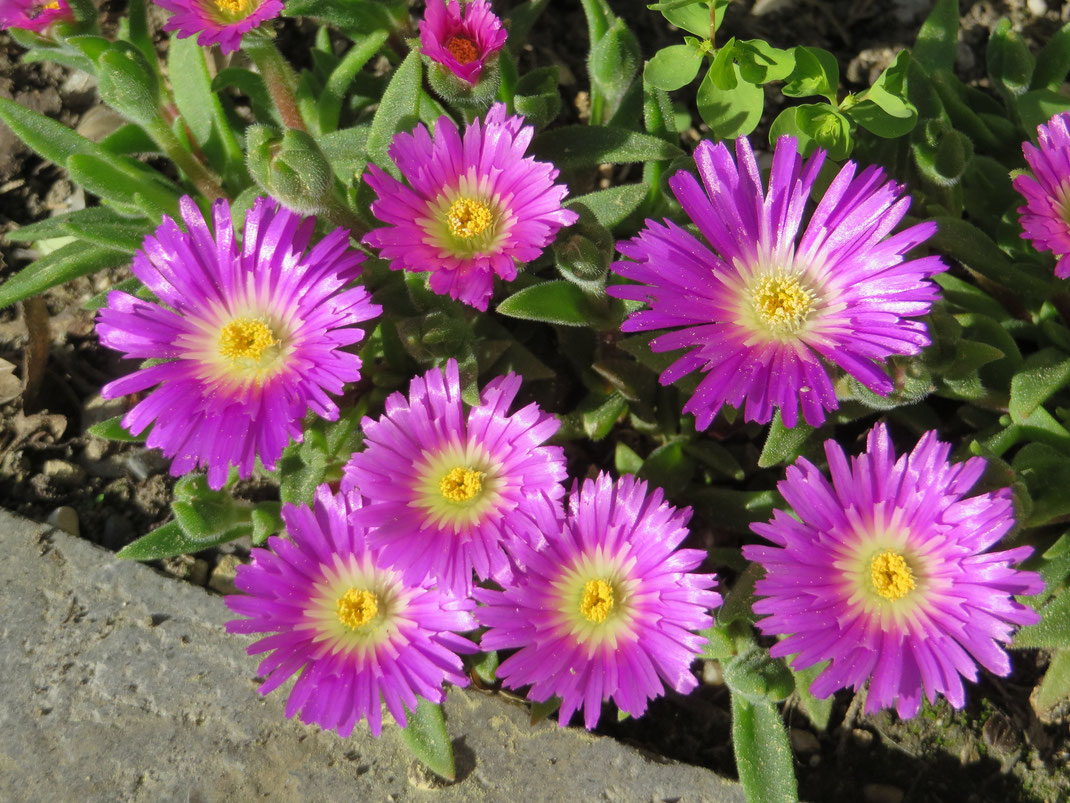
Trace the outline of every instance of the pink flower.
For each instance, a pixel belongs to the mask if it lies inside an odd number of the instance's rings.
[[[538,508],[538,520],[547,542],[538,548],[522,547],[517,558],[523,567],[515,581],[500,592],[477,588],[474,595],[483,604],[474,615],[488,629],[481,639],[483,651],[520,648],[498,666],[497,675],[509,689],[530,685],[529,699],[541,702],[556,696],[562,700],[558,723],[566,725],[575,711],[583,709],[585,726],[592,730],[600,717],[602,701],[612,699],[621,710],[638,717],[646,711],[648,701],[662,695],[666,685],[685,695],[698,685],[690,666],[703,649],[704,639],[692,632],[713,626],[709,611],[721,603],[713,575],[691,573],[707,557],[703,550],[676,549],[687,535],[690,509],[680,510],[664,501],[660,488],[648,493],[646,484],[628,475],[615,482],[604,473],[572,490],[568,518],[562,523],[548,502]]]
[[[0,0],[0,29],[16,28],[39,32],[43,31],[56,21],[63,20],[73,21],[73,14],[65,0]]]
[[[471,0],[463,5],[457,0],[449,4],[446,0],[428,0],[424,20],[419,23],[421,48],[424,54],[447,69],[456,76],[474,86],[478,81],[488,58],[502,49],[508,34],[502,28],[501,21],[491,10],[488,0]]]
[[[532,498],[545,497],[557,502],[564,493],[565,462],[561,447],[542,445],[558,428],[559,422],[532,403],[510,415],[509,410],[522,382],[515,373],[495,379],[481,392],[481,404],[464,413],[457,361],[450,359],[444,372],[436,368],[412,380],[407,398],[396,392],[387,399],[385,413],[379,420],[363,419],[366,448],[354,454],[344,470],[341,490],[357,492],[365,498],[360,520],[371,529],[369,541],[382,550],[384,565],[397,567],[407,579],[417,583],[428,575],[458,596],[471,594],[473,570],[481,578],[508,582],[513,567],[508,553],[520,542],[538,542],[544,537],[534,521]]]
[[[1070,111],[1053,116],[1047,123],[1037,126],[1039,149],[1028,142],[1022,144],[1024,155],[1035,176],[1019,175],[1013,179],[1013,187],[1026,199],[1026,205],[1018,208],[1023,231],[1020,237],[1031,241],[1038,251],[1051,251],[1057,259],[1054,275],[1063,279],[1070,277]]]
[[[161,7],[171,12],[171,17],[163,26],[164,31],[177,31],[179,38],[186,38],[198,34],[197,43],[205,48],[218,43],[224,54],[235,51],[240,47],[242,35],[258,27],[265,21],[279,16],[284,6],[283,0],[153,0]]]
[[[700,142],[694,156],[702,183],[684,170],[669,180],[675,196],[706,242],[674,223],[649,221],[638,236],[617,246],[626,259],[612,264],[613,271],[640,284],[611,285],[606,292],[619,298],[643,302],[650,308],[637,311],[622,325],[623,332],[668,329],[650,342],[654,352],[688,349],[660,376],[664,385],[698,369],[705,374],[683,411],[694,413],[698,429],[706,428],[723,405],[743,406],[746,420],[768,422],[777,406],[787,427],[795,426],[800,408],[806,422],[817,427],[838,404],[826,363],[840,367],[874,393],[888,395],[894,386],[879,364],[892,355],[915,355],[929,342],[925,323],[914,319],[928,312],[939,291],[929,277],[947,268],[936,256],[908,260],[905,255],[935,233],[935,223],[922,223],[893,234],[911,201],[877,166],[859,170],[855,162],[846,162],[814,208],[809,197],[826,154],[821,149],[803,163],[792,137],[778,139],[766,190],[748,139],[737,139],[735,159],[724,143]]]
[[[866,452],[849,461],[834,439],[825,442],[831,482],[813,465],[801,457],[777,488],[795,513],[776,510],[772,522],[752,525],[753,530],[775,544],[744,546],[744,557],[763,565],[766,576],[756,583],[758,627],[764,634],[784,636],[770,651],[774,657],[794,656],[793,666],[800,670],[828,660],[809,690],[820,699],[843,687],[859,689],[868,681],[866,713],[894,706],[901,717],[913,717],[920,709],[922,694],[932,703],[942,693],[956,709],[964,705],[963,677],[977,681],[977,663],[1000,676],[1010,673],[1010,661],[1001,644],[1010,644],[1015,627],[1039,622],[1038,612],[1016,601],[1013,596],[1039,594],[1044,585],[1038,573],[1011,568],[1031,554],[1032,546],[988,552],[1015,524],[1009,488],[964,498],[983,473],[985,461],[978,457],[959,464],[948,463],[949,445],[926,432],[912,452],[897,459],[885,427],[879,424],[869,433]]]
[[[363,255],[349,247],[349,231],[336,229],[308,251],[316,219],[302,217],[263,196],[245,216],[243,241],[237,245],[228,202],[219,199],[213,206],[214,233],[210,231],[197,206],[187,195],[180,203],[185,232],[168,216],[133,259],[133,272],[160,300],[158,304],[118,291],[112,291],[96,325],[102,343],[135,359],[156,361],[104,386],[106,399],[152,390],[123,418],[123,425],[136,435],[152,425],[147,444],[174,458],[170,473],[177,476],[206,465],[210,487],[223,487],[230,467],[237,466],[241,477],[249,476],[258,457],[270,471],[290,439],[302,440],[301,420],[310,410],[331,421],[339,417],[338,407],[328,394],[340,394],[345,384],[360,379],[361,360],[346,348],[364,338],[360,324],[381,312],[362,286],[345,287],[359,275]]]
[[[430,289],[486,311],[493,289],[494,275],[510,282],[517,274],[516,262],[524,263],[536,259],[562,226],[571,225],[579,216],[561,206],[568,189],[553,183],[559,172],[552,165],[523,156],[535,131],[518,116],[507,116],[503,103],[490,108],[483,121],[475,120],[462,135],[449,117],[438,118],[433,139],[424,126],[395,136],[388,152],[408,183],[402,183],[372,164],[364,176],[379,197],[370,208],[387,226],[370,231],[363,240],[391,262],[391,269],[430,272]]]
[[[360,501],[330,494],[326,486],[318,488],[313,509],[285,504],[282,513],[288,538],[269,537],[269,549],[252,549],[252,564],[239,566],[234,584],[245,593],[225,597],[226,606],[247,618],[227,622],[228,632],[266,634],[247,648],[250,655],[268,653],[256,671],[266,679],[259,691],[265,695],[297,674],[285,708],[287,718],[301,712],[301,720],[348,737],[361,719],[366,719],[372,735],[380,735],[383,703],[400,727],[407,724],[406,710],[415,711],[419,696],[440,704],[444,698],[443,682],[464,686],[469,682],[457,653],[476,653],[475,644],[458,634],[475,628],[472,600],[451,598],[428,584],[405,583],[398,572],[382,567],[378,551],[368,545],[365,531],[353,523],[352,514]]]

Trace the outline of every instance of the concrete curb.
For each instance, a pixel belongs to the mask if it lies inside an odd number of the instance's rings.
[[[144,565],[116,560],[113,554],[65,533],[0,511],[0,604],[3,615],[0,667],[6,698],[0,713],[0,800],[80,801],[403,800],[481,801],[620,800],[744,801],[740,787],[702,768],[654,760],[618,742],[545,722],[529,728],[525,710],[498,697],[456,689],[448,696],[446,712],[457,755],[460,780],[442,788],[420,771],[392,725],[375,741],[361,725],[349,740],[283,718],[284,690],[264,698],[256,693],[255,660],[243,652],[250,639],[226,634],[222,625],[231,616],[218,599],[199,587],[163,577]]]

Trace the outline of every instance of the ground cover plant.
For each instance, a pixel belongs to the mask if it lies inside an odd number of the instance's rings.
[[[777,42],[726,34],[734,6],[725,0],[675,0],[647,5],[582,0],[581,53],[540,45],[563,33],[559,3],[438,0],[156,0],[103,11],[88,0],[0,0],[0,20],[30,63],[51,62],[92,78],[116,125],[95,139],[17,101],[0,96],[0,121],[89,195],[84,206],[7,232],[37,257],[0,283],[0,306],[22,305],[32,353],[45,291],[93,275],[101,286],[86,302],[100,343],[118,355],[100,391],[125,411],[90,427],[91,436],[158,449],[174,478],[167,521],[123,540],[119,558],[161,560],[245,541],[253,548],[226,600],[266,695],[288,682],[286,714],[340,735],[394,721],[419,759],[444,779],[457,774],[441,703],[446,684],[497,690],[529,702],[533,716],[640,739],[633,720],[652,721],[643,744],[664,754],[735,773],[752,801],[842,796],[865,771],[819,780],[799,734],[836,732],[840,762],[865,723],[899,733],[924,720],[979,726],[993,755],[960,758],[986,776],[976,799],[1056,799],[1068,790],[1064,736],[1070,696],[1070,292],[1070,22],[1031,44],[1009,19],[993,24],[978,77],[961,76],[959,3],[937,0],[912,43],[849,89],[835,55],[812,41]],[[1012,762],[996,757],[999,704],[1024,718],[1022,745]],[[564,104],[566,81],[585,87]]]

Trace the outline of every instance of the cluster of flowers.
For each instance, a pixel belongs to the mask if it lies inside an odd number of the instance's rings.
[[[531,685],[532,700],[560,697],[562,725],[581,707],[587,728],[596,726],[604,699],[637,717],[666,684],[685,694],[698,684],[689,667],[704,641],[692,631],[713,625],[707,611],[720,603],[712,575],[691,574],[706,556],[702,550],[678,550],[689,517],[630,476],[614,483],[605,473],[573,489],[567,516],[562,509],[564,460],[561,448],[542,445],[559,425],[533,403],[509,415],[521,379],[511,374],[491,382],[465,417],[457,363],[452,361],[412,380],[408,396],[392,395],[380,420],[364,419],[365,448],[351,457],[338,494],[321,485],[313,509],[287,505],[282,512],[290,538],[270,538],[270,550],[254,549],[252,565],[240,567],[235,584],[252,595],[227,597],[227,605],[250,618],[229,623],[233,632],[273,634],[250,646],[250,653],[271,652],[259,667],[266,693],[299,671],[286,711],[346,736],[363,716],[377,735],[380,729],[380,698],[400,725],[419,696],[440,703],[445,682],[467,684],[459,655],[480,649],[461,634],[483,625],[481,649],[521,648],[497,669],[503,684],[515,688]],[[473,588],[473,573],[504,590]]]
[[[522,380],[513,374],[493,380],[465,416],[457,364],[412,379],[408,397],[394,393],[380,419],[362,421],[367,445],[348,462],[340,489],[319,488],[313,508],[284,506],[287,537],[274,537],[239,571],[233,632],[269,633],[249,649],[264,654],[265,693],[297,674],[286,712],[347,735],[362,717],[379,733],[382,702],[401,725],[419,697],[440,701],[444,682],[465,685],[461,653],[517,648],[498,668],[498,678],[539,701],[560,697],[562,724],[579,710],[592,728],[606,699],[635,716],[668,686],[684,693],[697,685],[690,669],[719,600],[712,575],[694,573],[706,553],[680,548],[689,516],[633,478],[598,477],[573,486],[565,511],[563,452],[546,444],[558,423],[534,404],[509,414]],[[779,407],[785,424],[820,424],[837,403],[828,365],[837,366],[877,394],[894,389],[879,364],[892,355],[915,355],[930,342],[922,321],[938,294],[931,277],[946,268],[938,257],[906,258],[936,231],[930,222],[894,233],[910,202],[879,168],[845,164],[815,206],[810,199],[825,153],[802,159],[792,138],[777,142],[767,184],[747,139],[737,140],[735,158],[724,144],[700,143],[695,156],[698,177],[681,170],[669,185],[704,241],[671,221],[651,222],[620,249],[611,295],[645,304],[623,324],[624,331],[668,330],[650,343],[656,351],[687,350],[660,378],[666,384],[698,369],[706,374],[684,409],[705,429],[725,403],[742,408],[747,419],[767,423]],[[983,460],[949,464],[949,447],[928,432],[911,453],[896,460],[887,432],[879,426],[869,434],[868,451],[850,464],[839,445],[825,443],[832,481],[801,459],[778,487],[797,515],[781,511],[754,530],[775,545],[744,548],[767,572],[756,588],[763,633],[788,636],[772,649],[801,668],[829,661],[811,689],[818,697],[869,682],[868,711],[894,705],[906,717],[939,693],[962,706],[962,677],[976,679],[976,662],[1002,675],[1010,670],[1005,651],[1015,626],[1037,622],[1037,614],[1012,598],[1041,590],[1040,576],[1011,568],[1030,548],[986,553],[1014,524],[1008,490],[964,498],[982,474]],[[104,388],[109,397],[151,390],[126,416],[123,425],[172,457],[174,475],[205,467],[211,487],[222,487],[232,466],[248,477],[257,460],[271,470],[309,411],[331,420],[340,412],[331,397],[360,377],[361,360],[348,351],[381,310],[356,281],[363,259],[340,228],[310,247],[315,222],[260,197],[246,215],[239,245],[225,199],[211,206],[211,229],[192,198],[180,206],[186,230],[167,217],[134,258],[133,271],[160,303],[115,291],[98,319],[101,342],[149,364]],[[372,165],[365,178],[379,196],[370,209],[385,224],[364,237],[395,270],[430,271],[430,288],[485,311],[497,276],[508,281],[577,216],[561,206],[566,193],[554,166],[524,156],[534,131],[499,103],[461,132],[449,118],[396,135],[389,152],[404,182]],[[1040,149],[1025,148],[1037,178],[1019,176],[1025,236],[1060,256],[1058,275],[1069,273],[1070,136],[1065,115],[1040,128]],[[420,32],[424,53],[473,86],[506,38],[485,0],[461,4],[432,0]],[[233,51],[244,33],[281,12],[282,0],[157,0],[174,13],[166,28]],[[45,5],[5,1],[0,24],[41,29],[71,13],[64,0]],[[462,634],[484,627],[479,646]]]

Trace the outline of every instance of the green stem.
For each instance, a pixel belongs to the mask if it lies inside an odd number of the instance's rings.
[[[354,44],[331,74],[319,102],[319,121],[321,132],[331,132],[337,130],[343,101],[346,93],[355,76],[361,69],[380,49],[386,41],[388,34],[384,31],[378,31],[367,35],[364,39]]]
[[[284,124],[288,127],[303,131],[308,131],[300,112],[296,97],[297,79],[296,74],[277,49],[273,39],[263,35],[247,34],[243,39],[243,49],[255,64],[263,79],[273,102]]]
[[[147,127],[151,136],[173,162],[189,177],[200,193],[210,200],[227,197],[216,178],[180,141],[161,116]]]

